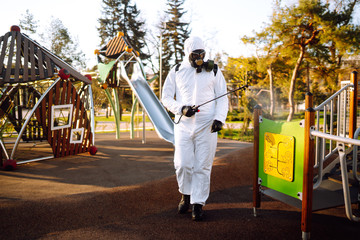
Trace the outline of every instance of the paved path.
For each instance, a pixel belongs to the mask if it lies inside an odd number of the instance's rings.
[[[119,139],[115,139],[115,133],[104,133],[95,135],[96,146],[98,147],[98,152],[95,156],[91,156],[87,153],[68,157],[48,160],[19,165],[18,170],[14,171],[0,171],[0,200],[31,200],[45,198],[56,197],[88,192],[105,190],[109,188],[139,184],[168,177],[174,175],[173,158],[173,145],[161,139],[157,136],[155,131],[146,131],[145,136],[145,144],[142,143],[142,130],[139,137],[135,133],[135,139],[130,139],[129,132],[122,132]],[[252,145],[249,143],[244,143],[223,139],[219,139],[216,159],[244,147]]]
[[[86,154],[21,165],[18,170],[10,172],[0,171],[0,239],[130,239],[148,240],[159,239],[257,239],[301,239],[300,222],[301,214],[298,209],[263,196],[258,218],[252,216],[252,189],[253,151],[252,144],[220,139],[217,155],[212,173],[211,193],[205,209],[205,218],[203,222],[191,222],[191,214],[177,215],[176,209],[180,196],[177,190],[172,161],[173,149],[172,145],[156,137],[154,133],[149,132],[144,145],[139,138],[131,140],[124,133],[118,141],[113,133],[96,135],[99,152],[93,157]],[[360,225],[346,219],[343,207],[312,213],[312,239],[360,239]]]

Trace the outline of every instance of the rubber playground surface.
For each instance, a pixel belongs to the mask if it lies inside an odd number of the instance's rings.
[[[130,140],[127,133],[122,133],[121,138],[116,141],[114,133],[96,134],[96,145],[100,151],[94,156],[86,154],[31,163],[20,165],[16,171],[0,171],[0,239],[203,239],[301,239],[301,210],[263,196],[257,218],[253,216],[252,203],[252,181],[253,151],[252,144],[220,139],[212,173],[211,193],[206,206],[204,222],[192,222],[190,213],[182,215],[177,214],[177,205],[180,200],[172,162],[173,154],[173,146],[161,139],[152,131],[147,131],[146,143],[142,144],[141,138]],[[343,206],[316,212],[312,213],[312,222],[311,239],[360,239],[360,224],[347,220]]]

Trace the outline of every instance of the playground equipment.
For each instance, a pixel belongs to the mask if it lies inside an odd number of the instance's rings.
[[[165,140],[174,144],[173,132],[174,124],[167,112],[154,93],[146,80],[146,75],[138,52],[134,51],[133,48],[126,39],[121,31],[116,37],[111,40],[103,47],[99,50],[94,50],[98,57],[98,68],[100,76],[99,81],[105,91],[114,111],[117,135],[117,139],[120,134],[120,107],[118,97],[120,88],[130,87],[137,98],[133,101],[131,124],[131,137],[133,137],[134,130],[134,116],[137,100],[139,100],[143,108],[146,112],[155,128],[158,135]],[[105,63],[100,59],[100,55],[110,59],[109,63]],[[113,100],[109,87],[113,90]],[[129,77],[131,69],[132,69],[131,77]],[[148,81],[150,82],[156,78],[156,77]],[[145,118],[143,113],[143,122]],[[146,134],[143,130],[143,136]]]
[[[360,221],[359,217],[353,215],[351,203],[359,203],[360,197],[357,149],[360,144],[358,137],[360,129],[356,129],[357,121],[358,84],[357,77],[357,72],[353,72],[349,84],[343,87],[324,102],[313,109],[312,96],[309,92],[306,96],[306,106],[305,119],[298,122],[276,122],[263,118],[261,114],[261,107],[257,106],[254,113],[254,155],[253,201],[254,215],[257,216],[257,210],[260,206],[260,193],[301,209],[302,213],[301,226],[303,239],[310,239],[311,215],[313,211],[345,205],[346,216],[353,221]],[[352,160],[347,160],[346,155],[353,151]],[[352,171],[353,175],[348,175],[348,169]]]
[[[20,32],[20,27],[12,26],[10,31],[0,38],[0,162],[4,168],[15,168],[17,164],[77,154],[85,152],[96,153],[94,134],[94,117],[91,84],[91,79],[81,74],[65,62],[35,41]],[[43,153],[47,156],[37,156],[33,158],[34,148],[39,146],[50,150]]]

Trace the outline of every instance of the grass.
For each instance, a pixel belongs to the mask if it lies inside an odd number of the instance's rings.
[[[254,138],[252,129],[248,129],[245,133],[243,129],[234,129],[230,127],[225,129],[224,129],[218,133],[219,138],[230,139],[245,142],[253,142]],[[275,114],[275,116],[271,118],[276,121],[286,121],[288,115],[287,111],[286,112],[282,113]],[[113,115],[107,118],[105,116],[101,116],[95,117],[95,121],[108,122],[114,122],[114,117]],[[304,113],[295,113],[292,121],[298,121],[304,119]],[[123,115],[121,121],[128,122],[130,122],[131,115]],[[235,120],[237,121],[226,121],[227,125],[229,126],[233,123],[243,123],[243,121],[239,120]],[[139,122],[142,122],[142,115],[139,115]],[[149,118],[146,115],[146,122],[150,122]],[[323,119],[321,117],[320,122],[321,125],[323,120]],[[270,117],[265,115],[264,117],[267,118],[271,119]]]
[[[246,132],[242,129],[234,129],[230,127],[228,127],[228,128],[224,129],[218,133],[219,138],[230,139],[245,142],[253,142],[254,137],[253,134],[253,130],[249,128]],[[99,116],[95,117],[95,121],[98,122],[114,122],[114,116],[112,115],[107,118],[104,116]],[[287,117],[287,113],[282,113],[284,114],[277,114],[273,119],[273,120],[278,121],[286,121]],[[293,121],[297,121],[305,118],[303,113],[299,113],[294,115]],[[131,116],[127,114],[122,116],[122,121],[126,122],[130,122]],[[234,121],[227,121],[225,122],[229,124],[227,125],[229,126],[233,123],[242,123],[244,122],[240,120],[236,120]],[[139,115],[139,122],[142,122],[142,115]],[[149,118],[146,115],[146,122],[150,122]],[[267,118],[269,116],[263,116]],[[134,119],[137,120],[137,118]]]
[[[242,129],[235,129],[230,127],[226,128],[228,129],[224,129],[218,134],[219,138],[231,139],[234,140],[246,142],[253,142],[254,138],[253,131],[253,129],[247,129],[249,130],[245,131]],[[287,111],[283,113],[278,113],[273,116],[274,117],[267,116],[265,113],[263,117],[274,120],[275,121],[286,121],[288,116],[288,115]],[[298,121],[304,119],[304,112],[294,114],[293,121]],[[243,121],[227,121],[228,125],[229,126],[231,126],[231,123],[243,123]]]
[[[248,129],[248,130],[244,132],[243,129],[234,129],[230,127],[226,129],[224,129],[218,133],[219,138],[224,138],[229,139],[246,142],[253,142],[254,137],[253,135],[253,131],[252,129]],[[114,115],[108,117],[104,116],[95,116],[95,122],[114,122]],[[274,120],[281,121],[286,121],[286,119],[287,115],[285,114],[280,115],[280,114],[276,116],[275,115]],[[128,114],[124,115],[123,114],[121,121],[124,122],[130,122],[131,116]],[[293,121],[297,121],[304,118],[303,114],[296,114],[294,117]],[[143,118],[142,113],[141,115],[135,116],[135,121],[143,122]],[[243,121],[242,121],[236,120],[238,121],[226,121],[226,124],[227,122],[229,127],[233,123],[243,123]],[[150,122],[149,118],[146,115],[146,122]]]
[[[223,129],[220,133],[219,131],[218,136],[221,138],[231,139],[246,142],[252,142],[253,140],[253,133],[252,129],[248,130],[245,134],[241,129],[231,129],[227,128],[229,129]],[[114,122],[114,117],[113,115],[108,117],[102,116],[96,116],[95,118],[95,122]],[[123,115],[121,121],[126,122],[130,122],[131,116],[127,115]],[[228,121],[225,123],[243,123],[243,121]],[[143,115],[139,116],[139,121],[142,122],[142,116]],[[151,121],[149,119],[146,115],[146,121],[149,122]]]
[[[113,122],[115,121],[115,117],[113,115],[108,117],[104,116],[96,116],[95,118],[95,122]],[[130,122],[131,118],[131,116],[127,115],[123,115],[121,121],[124,122]],[[142,114],[140,117],[135,116],[135,121],[139,120],[141,123],[143,120]],[[145,121],[146,119],[146,122],[150,122],[149,118],[146,115]]]
[[[253,142],[254,138],[252,129],[247,130],[249,131],[244,132],[240,129],[222,129],[218,134],[219,137],[223,139],[230,139],[245,142]]]

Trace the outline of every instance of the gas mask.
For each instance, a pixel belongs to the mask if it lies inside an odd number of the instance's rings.
[[[208,72],[212,71],[214,67],[214,61],[210,60],[209,60],[206,62],[203,60],[205,56],[205,50],[201,49],[197,49],[197,50],[192,51],[189,56],[189,60],[192,67],[196,68],[196,72],[198,73],[202,72],[202,68],[203,68]]]
[[[197,72],[197,73],[201,72],[201,69],[204,62],[203,60],[205,56],[205,50],[201,49],[197,49],[197,50],[192,51],[189,56],[189,60],[192,67],[196,68]]]

